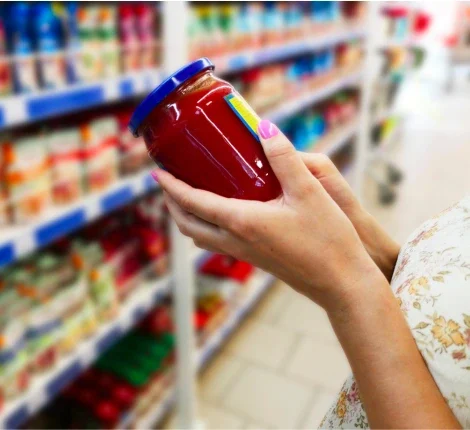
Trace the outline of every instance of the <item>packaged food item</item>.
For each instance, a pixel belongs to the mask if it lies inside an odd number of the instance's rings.
[[[119,309],[118,305],[117,290],[114,279],[114,274],[110,265],[106,264],[104,260],[104,255],[100,245],[96,242],[88,243],[77,240],[72,244],[72,258],[75,268],[86,275],[89,283],[89,289],[98,319],[104,321],[114,317]]]
[[[142,3],[135,6],[136,27],[140,48],[141,67],[144,68],[154,67],[159,63],[158,52],[160,48],[156,38],[156,8],[146,3]]]
[[[120,50],[118,40],[117,17],[116,9],[115,5],[107,6],[102,5],[99,10],[98,15],[98,37],[101,51],[102,73],[102,77],[107,78],[117,76],[120,72]]]
[[[197,9],[192,6],[189,10],[188,38],[189,42],[189,47],[188,51],[192,59],[198,58],[202,55],[204,55],[204,51],[205,29],[200,19],[199,18],[199,14]]]
[[[205,55],[214,56],[219,56],[224,54],[224,39],[222,31],[220,27],[220,8],[215,5],[196,6],[196,12],[204,29],[203,51]]]
[[[78,13],[79,11],[77,2],[71,1],[63,3],[53,3],[57,14],[61,20],[62,34],[64,35],[65,55],[67,78],[68,83],[76,83],[84,80],[85,76],[83,70],[82,55],[81,42],[78,18]]]
[[[7,400],[11,399],[24,392],[29,385],[28,356],[26,349],[25,338],[26,327],[25,322],[25,316],[27,309],[25,302],[8,283],[6,284],[0,293],[0,334],[2,342],[0,344],[0,397]],[[4,271],[1,275],[5,276]]]
[[[14,222],[19,223],[27,222],[33,220],[43,213],[45,209],[49,206],[51,198],[51,192],[50,175],[47,145],[43,135],[39,134],[28,137],[20,137],[14,143],[11,139],[2,145],[4,165],[4,179],[10,205]]]
[[[238,7],[240,7],[237,26],[236,50],[255,49],[259,49],[262,42],[262,5],[258,2],[244,2]]]
[[[105,189],[116,180],[118,173],[118,138],[117,134],[118,130],[117,119],[111,116],[107,116],[89,121],[85,123],[80,127],[81,137],[83,147],[82,152],[82,156],[85,172],[85,185],[88,192],[92,192]]]
[[[182,180],[198,188],[205,189],[229,197],[267,201],[277,197],[281,191],[280,186],[267,161],[257,136],[257,125],[260,119],[245,101],[230,84],[214,76],[213,71],[214,67],[208,59],[204,58],[187,65],[173,74],[158,87],[139,105],[130,121],[130,128],[135,136],[143,136],[152,159]],[[178,108],[179,115],[174,117],[168,107],[168,103]]]
[[[0,16],[0,97],[11,93],[12,89],[12,81],[10,60],[7,54],[7,39],[5,26],[3,17]]]
[[[273,1],[265,2],[263,17],[263,29],[264,33],[263,38],[265,44],[270,45],[276,45],[282,43],[284,32],[284,11],[285,5],[282,3]]]
[[[219,6],[220,10],[220,28],[222,32],[222,37],[224,40],[223,49],[223,53],[226,54],[234,51],[237,47],[237,41],[239,37],[238,32],[238,19],[239,9],[236,5],[227,3],[222,6]]]
[[[32,23],[34,38],[36,45],[36,50],[38,57],[38,65],[39,77],[42,87],[48,89],[53,89],[63,87],[67,82],[66,66],[65,59],[61,37],[60,21],[53,12],[52,5],[47,2],[38,2],[34,4],[32,14],[33,21]]]
[[[12,64],[13,68],[13,78],[16,93],[29,93],[35,91],[39,88],[39,82],[36,70],[36,62],[34,56],[34,48],[30,30],[31,7],[29,3],[23,2],[13,2],[8,8],[6,15],[8,17],[7,24],[7,29],[10,51],[13,56]]]
[[[81,50],[79,72],[80,80],[87,82],[93,81],[99,78],[102,74],[103,65],[102,60],[101,46],[99,36],[99,15],[100,7],[92,4],[80,3],[77,14],[78,20],[78,30]]]
[[[129,5],[119,5],[119,33],[122,50],[122,67],[125,72],[136,70],[140,67],[139,48],[135,17],[133,8]]]
[[[51,131],[47,137],[49,151],[52,180],[52,196],[55,204],[69,204],[79,199],[83,193],[82,179],[83,175],[83,169],[80,151],[81,147],[80,133],[78,129],[71,128]]]
[[[117,118],[119,129],[119,142],[120,162],[121,172],[125,174],[137,172],[150,161],[142,138],[134,138],[127,126],[132,115],[132,111],[126,110],[127,111],[122,111],[117,114]]]

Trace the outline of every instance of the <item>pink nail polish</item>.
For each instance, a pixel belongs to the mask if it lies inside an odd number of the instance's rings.
[[[279,133],[279,130],[277,126],[268,120],[263,120],[258,124],[258,129],[259,133],[263,139],[267,139],[271,138],[275,136]]]
[[[155,181],[156,182],[158,183],[158,179],[157,172],[155,171],[153,171],[150,173],[152,177]]]

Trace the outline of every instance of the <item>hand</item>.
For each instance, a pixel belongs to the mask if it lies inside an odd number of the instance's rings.
[[[377,278],[378,269],[366,252],[351,222],[308,169],[292,145],[276,126],[268,121],[262,121],[259,128],[262,144],[267,158],[283,189],[283,196],[270,202],[247,201],[225,198],[206,191],[195,189],[158,168],[154,173],[163,189],[168,208],[182,233],[193,238],[196,245],[211,251],[228,254],[251,263],[275,275],[328,310],[334,310],[346,304],[364,284],[364,280],[370,274]]]
[[[398,255],[400,247],[382,228],[374,218],[365,210],[357,199],[348,183],[333,163],[326,155],[318,153],[300,153],[302,159],[309,170],[318,180],[327,192],[349,218],[356,230],[364,246],[371,257],[389,281],[391,280]]]

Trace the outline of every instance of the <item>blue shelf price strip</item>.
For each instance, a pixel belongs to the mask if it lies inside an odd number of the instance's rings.
[[[109,191],[105,192],[99,197],[97,206],[93,202],[97,199],[96,195],[86,196],[80,204],[69,210],[64,210],[60,215],[56,215],[51,219],[47,219],[31,227],[27,226],[16,234],[13,239],[0,240],[0,268],[13,263],[30,251],[34,251],[48,245],[61,238],[83,227],[89,222],[99,217],[107,214],[131,202],[135,199],[144,195],[149,191],[157,189],[157,185],[148,172],[144,172],[130,179],[122,178],[121,185],[117,184]],[[22,242],[31,242],[32,246],[25,251]]]
[[[63,89],[44,91],[36,94],[11,96],[0,100],[0,129],[19,124],[34,122],[39,120],[76,112],[96,107],[113,100],[123,100],[135,96],[143,95],[154,87],[163,78],[160,69],[151,69],[135,73],[129,76],[124,76],[89,84],[72,85]]]

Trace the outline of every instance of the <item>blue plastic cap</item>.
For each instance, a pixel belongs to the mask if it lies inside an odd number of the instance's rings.
[[[194,61],[181,68],[167,78],[148,95],[139,105],[134,112],[131,118],[128,126],[134,137],[139,137],[138,129],[141,124],[149,114],[162,100],[186,81],[202,71],[215,68],[214,64],[209,59],[205,57]]]

